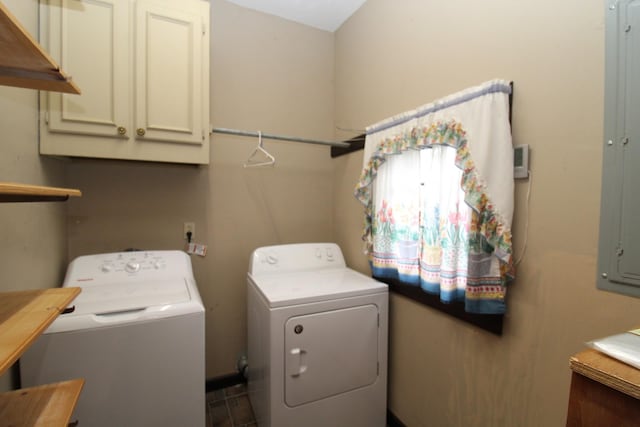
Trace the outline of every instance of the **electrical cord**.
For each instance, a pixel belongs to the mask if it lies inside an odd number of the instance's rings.
[[[523,259],[527,249],[528,238],[529,216],[529,204],[531,192],[532,184],[532,172],[528,169],[528,186],[525,204],[525,219],[524,238],[523,242],[522,252],[515,262],[515,266],[519,265],[522,260]]]

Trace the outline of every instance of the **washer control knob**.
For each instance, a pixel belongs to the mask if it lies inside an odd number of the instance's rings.
[[[326,253],[328,261],[333,261],[333,256],[334,256],[332,248],[327,248],[326,251]]]
[[[270,254],[266,256],[267,263],[268,263],[272,265],[275,265],[278,261],[277,257],[274,255]]]
[[[101,267],[101,271],[105,273],[111,272],[113,269],[113,265],[109,264],[103,264]]]
[[[130,273],[134,273],[138,271],[140,268],[140,264],[137,262],[130,261],[132,262],[128,262],[125,266],[125,270]]]

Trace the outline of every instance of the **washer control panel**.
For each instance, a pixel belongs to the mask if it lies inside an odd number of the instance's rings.
[[[330,243],[310,243],[306,244],[298,244],[271,246],[264,247],[256,249],[253,253],[249,268],[249,273],[256,274],[274,272],[283,273],[283,272],[333,268],[344,268],[346,265],[341,250],[336,244]]]
[[[165,269],[167,264],[165,259],[162,255],[155,254],[148,252],[142,253],[122,253],[114,254],[114,257],[108,257],[101,260],[100,269],[103,273],[121,272],[132,273],[136,273],[147,270],[158,270]]]
[[[122,281],[129,281],[136,278],[143,280],[180,276],[185,277],[193,277],[190,259],[183,251],[134,251],[82,256],[72,261],[67,272],[64,286],[85,286],[90,284],[111,283]]]

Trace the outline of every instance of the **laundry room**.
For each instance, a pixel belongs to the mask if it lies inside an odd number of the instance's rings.
[[[71,261],[78,256],[132,250],[152,251],[185,250],[188,238],[199,249],[189,256],[204,308],[205,382],[238,377],[238,364],[248,353],[247,275],[253,251],[264,246],[318,242],[338,244],[348,267],[370,277],[371,270],[362,239],[365,209],[353,193],[363,168],[363,149],[332,158],[330,147],[298,140],[349,141],[380,121],[492,79],[512,81],[511,124],[513,144],[530,146],[529,179],[514,181],[512,230],[515,279],[509,283],[501,334],[492,333],[396,292],[389,291],[387,412],[394,425],[418,426],[561,425],[566,422],[571,386],[570,357],[585,349],[588,341],[638,327],[639,299],[596,288],[603,152],[605,73],[605,5],[602,0],[517,2],[506,0],[406,1],[366,0],[336,29],[322,29],[224,0],[209,0],[210,13],[203,27],[210,49],[200,57],[209,77],[198,93],[208,115],[201,124],[207,129],[224,128],[250,132],[250,136],[211,132],[205,136],[207,151],[204,161],[136,160],[137,152],[114,159],[105,154],[42,154],[44,140],[56,117],[41,112],[52,104],[37,90],[0,85],[0,181],[79,189],[83,194],[61,203],[2,203],[0,207],[0,292],[59,288]],[[4,5],[33,36],[47,30],[40,0],[1,0]],[[178,67],[155,72],[165,95],[143,94],[151,100],[174,96],[171,87],[180,87],[185,79],[174,77],[186,72]],[[245,167],[258,146],[274,157],[274,166]],[[20,386],[15,366],[0,377],[1,390],[8,391]],[[109,64],[86,46],[86,70]],[[79,140],[78,131],[56,131],[52,139]],[[295,142],[256,137],[257,132],[299,138]],[[123,126],[123,135],[138,131],[135,124]],[[196,143],[165,145],[193,147]]]

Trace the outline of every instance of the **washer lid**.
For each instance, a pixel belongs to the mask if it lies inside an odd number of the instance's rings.
[[[309,303],[384,292],[388,292],[387,285],[348,268],[307,272],[300,272],[277,274],[254,277],[249,273],[249,277],[267,301],[270,307],[274,308],[297,304]]]
[[[123,312],[186,302],[191,300],[186,281],[173,279],[173,280],[142,282],[127,282],[104,285],[82,287],[82,291],[73,302],[75,309],[72,313],[63,316],[65,317],[78,316],[90,314],[98,315]]]

